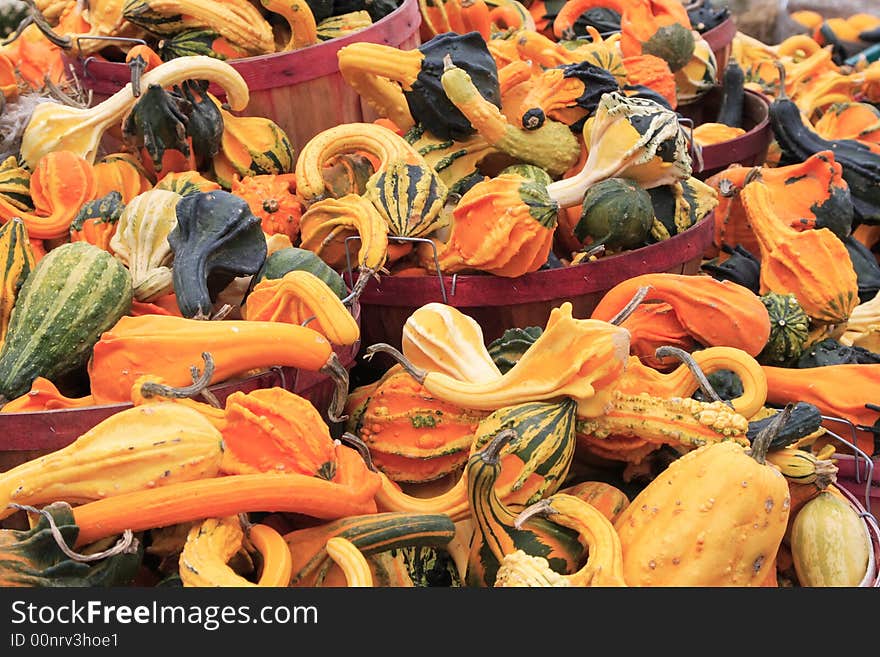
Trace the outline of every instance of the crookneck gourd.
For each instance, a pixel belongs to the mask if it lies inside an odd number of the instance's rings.
[[[773,431],[772,426],[748,448],[732,441],[718,442],[698,448],[676,459],[638,494],[614,523],[623,550],[623,577],[629,586],[760,586],[771,569],[775,569],[775,558],[787,526],[790,503],[788,483],[779,471],[764,459]]]
[[[0,475],[0,519],[11,515],[16,509],[6,507],[10,503],[39,505],[58,500],[76,504],[171,483],[213,477],[218,474],[223,450],[223,439],[219,431],[197,411],[180,405],[159,403],[130,408],[114,414],[80,436],[67,447],[26,462]]]
[[[517,160],[535,165],[545,169],[553,176],[561,175],[577,162],[580,152],[580,145],[569,127],[564,123],[550,119],[544,120],[541,125],[532,129],[524,129],[513,124],[503,115],[498,107],[483,97],[466,70],[453,64],[451,58],[447,58],[441,80],[443,90],[451,102],[466,118],[475,131],[483,137],[490,146],[509,155]]]
[[[546,186],[514,173],[505,173],[477,183],[463,195],[453,211],[453,219],[448,239],[439,245],[437,254],[441,270],[448,274],[466,270],[477,270],[507,277],[517,277],[540,268],[546,261],[552,245],[559,207],[548,194]],[[420,256],[424,268],[435,269],[433,249],[420,246]]]
[[[367,347],[367,357],[379,351],[388,352],[434,396],[463,407],[481,410],[493,410],[509,405],[529,401],[554,400],[569,397],[577,402],[579,415],[593,417],[606,411],[615,386],[624,372],[629,346],[629,332],[606,321],[574,319],[572,315],[572,303],[566,302],[552,310],[542,334],[511,369],[495,380],[480,382],[460,381],[442,372],[421,370],[412,366],[404,356],[389,346],[381,343]]]
[[[189,386],[192,381],[190,367],[202,362],[202,352],[208,347],[215,363],[214,380],[218,382],[251,370],[276,366],[284,366],[328,374],[341,385],[329,412],[334,418],[344,404],[348,378],[326,338],[312,328],[284,323],[240,320],[206,321],[156,314],[122,318],[99,338],[88,367],[92,394],[97,404],[129,401],[131,388],[137,378],[147,374],[158,376],[168,385],[175,387]],[[173,358],[157,358],[157,354],[174,354]]]
[[[477,31],[464,34],[449,32],[434,37],[412,50],[404,51],[383,44],[361,43],[348,44],[338,52],[339,69],[344,79],[382,116],[388,117],[405,130],[419,123],[438,138],[460,140],[474,134],[476,128],[448,96],[441,81],[446,67],[444,60],[448,55],[454,65],[467,73],[482,98],[499,109],[501,102],[497,67],[487,48],[485,41]]]
[[[110,242],[115,234],[119,219],[124,209],[123,197],[119,192],[111,191],[105,195],[83,204],[70,226],[70,241],[84,241],[95,245],[109,252],[113,252]]]
[[[358,295],[373,275],[383,267],[388,256],[388,225],[373,204],[363,196],[349,194],[339,199],[327,198],[314,202],[303,215],[301,221],[301,248],[312,251],[334,269],[341,270],[350,262],[357,265],[359,275],[353,291]],[[352,237],[358,237],[357,251],[349,242]]]
[[[126,206],[120,215],[116,231],[110,241],[110,246],[117,258],[125,264],[131,274],[133,295],[138,301],[149,302],[172,291],[174,287],[171,266],[173,252],[167,238],[177,224],[176,206],[181,196],[174,192],[156,189],[147,191],[137,196]]]
[[[532,517],[521,524],[517,524],[517,515],[496,493],[496,484],[503,471],[500,455],[503,446],[515,436],[516,430],[502,430],[497,433],[489,443],[471,455],[465,469],[468,502],[474,527],[474,533],[471,541],[466,574],[467,586],[493,586],[501,563],[507,555],[519,549],[546,559],[553,570],[561,574],[574,573],[583,559],[583,548],[579,542],[577,532],[539,517]]]
[[[550,568],[548,561],[542,557],[521,558],[525,553],[520,550],[505,556],[500,565],[494,586],[545,586],[620,587],[626,586],[623,576],[623,562],[620,541],[612,522],[589,503],[575,496],[559,492],[524,509],[517,517],[514,525],[521,526],[530,518],[537,516],[545,517],[552,522],[576,531],[588,557],[585,564],[572,573],[561,575],[561,582],[553,582],[557,573]]]
[[[42,157],[48,153],[61,150],[71,151],[90,163],[95,160],[99,144],[106,130],[118,124],[136,102],[131,84],[127,84],[108,99],[90,108],[85,109],[54,103],[42,103],[35,108],[22,136],[21,159],[31,168],[35,167]],[[193,56],[179,58],[163,64],[144,74],[140,82],[145,89],[154,84],[167,88],[189,79],[207,80],[221,86],[226,94],[227,102],[233,110],[243,110],[249,100],[248,87],[241,75],[229,64],[208,56]]]
[[[615,286],[605,294],[591,314],[592,319],[609,321],[626,306],[640,287],[650,287],[645,302],[657,301],[669,304],[682,327],[703,346],[726,346],[740,348],[751,356],[757,355],[764,348],[770,333],[769,315],[759,296],[742,286],[728,281],[719,281],[709,276],[691,276],[668,273],[654,273],[635,276]]]
[[[354,345],[360,338],[359,326],[350,311],[328,285],[314,274],[304,270],[293,270],[276,279],[266,279],[259,282],[252,288],[242,309],[243,317],[248,320],[282,322],[297,324],[307,324],[326,337],[334,345]]]
[[[626,96],[619,92],[611,92],[602,96],[593,118],[589,134],[585,133],[589,154],[583,168],[575,175],[555,182],[548,186],[549,195],[564,208],[580,204],[587,189],[597,182],[615,176],[633,179],[646,189],[691,177],[692,165],[685,134],[678,122],[678,114],[652,100]]]
[[[268,251],[260,220],[250,210],[245,200],[231,193],[222,190],[190,194],[179,198],[175,208],[177,222],[166,237],[173,254],[172,280],[179,308],[184,317],[197,318],[210,318],[217,294],[238,276],[255,275],[263,265]]]
[[[57,247],[42,258],[26,279],[17,298],[0,355],[0,393],[8,401],[27,392],[35,378],[39,376],[52,380],[82,367],[90,357],[92,348],[103,332],[115,324],[118,319],[128,312],[132,301],[131,275],[121,262],[102,249],[86,242],[70,242]]]

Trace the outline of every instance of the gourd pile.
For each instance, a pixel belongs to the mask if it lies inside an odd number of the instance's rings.
[[[876,523],[838,480],[840,453],[880,456],[880,65],[863,55],[880,20],[842,22],[801,15],[806,31],[772,47],[738,32],[723,71],[703,34],[729,18],[726,9],[674,0],[460,1],[421,3],[423,44],[410,51],[355,41],[337,52],[340,74],[380,118],[324,129],[298,151],[271,117],[241,116],[251,92],[226,59],[301,47],[334,18],[345,31],[351,12],[386,15],[395,3],[234,2],[130,0],[123,2],[45,2],[0,52],[0,72],[13,153],[0,164],[0,417],[118,406],[66,446],[0,472],[0,584],[7,586],[597,586],[873,586],[880,582]],[[512,326],[492,341],[470,315],[447,303],[423,303],[387,341],[361,345],[358,301],[375,279],[453,274],[512,279],[549,268],[578,267],[682,235],[709,221],[714,234],[698,274],[644,272],[609,288],[586,317],[576,317],[569,300],[553,307],[542,325]],[[114,46],[139,74],[109,99],[90,106],[80,103],[63,69],[37,77],[33,52],[60,53],[82,34],[138,36],[145,42]],[[732,142],[750,130],[742,114],[746,92],[766,98],[773,137],[764,162],[701,177],[700,148]],[[219,399],[215,384],[243,381],[270,368],[290,368],[331,382],[336,394],[322,404],[280,386],[239,389]],[[709,120],[687,130],[679,114],[711,93],[723,96]],[[355,380],[338,354],[357,351],[370,380]]]

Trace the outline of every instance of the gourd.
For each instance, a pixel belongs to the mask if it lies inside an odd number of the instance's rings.
[[[498,108],[501,102],[497,67],[482,36],[477,32],[462,34],[447,32],[435,36],[412,50],[406,51],[380,44],[356,43],[345,46],[337,55],[340,72],[344,78],[379,115],[388,117],[405,130],[418,123],[439,139],[462,140],[475,133],[475,127],[447,95],[441,82],[446,66],[444,59],[449,56],[453,64],[466,72],[482,98]]]
[[[311,251],[296,247],[286,247],[270,254],[254,279],[258,283],[264,279],[268,280],[279,279],[291,271],[303,270],[311,273],[327,284],[340,299],[344,299],[348,295],[348,291],[341,276],[331,268],[319,257]]]
[[[35,164],[36,168],[29,179],[29,190],[35,212],[24,212],[17,206],[0,197],[0,221],[5,222],[14,217],[23,218],[30,240],[58,239],[68,235],[71,223],[82,205],[95,197],[96,185],[92,165],[74,153],[67,151],[57,151],[40,158]]]
[[[736,248],[731,248],[727,244],[723,244],[720,250],[728,256],[719,264],[718,258],[703,262],[700,269],[717,280],[722,281],[727,280],[747,288],[755,294],[759,294],[760,288],[760,262],[753,254],[739,244]]]
[[[622,551],[620,542],[613,524],[600,512],[588,503],[577,497],[562,493],[557,493],[525,508],[518,514],[515,524],[520,526],[529,519],[537,515],[547,517],[550,521],[578,532],[580,540],[588,557],[586,563],[575,572],[569,575],[563,575],[569,586],[589,587],[624,587]],[[494,586],[511,585],[506,572],[500,568]],[[506,556],[501,566],[511,567],[510,558]]]
[[[684,132],[680,126],[675,112],[647,99],[626,96],[618,92],[611,92],[603,95],[593,117],[591,129],[587,137],[589,154],[583,168],[573,176],[553,183],[546,188],[549,194],[562,208],[580,204],[587,189],[597,182],[612,177],[623,177],[633,179],[646,189],[688,178],[692,172],[692,165]]]
[[[488,345],[487,352],[502,375],[511,369],[523,354],[537,339],[543,331],[543,327],[534,326],[530,327],[505,329],[502,335]]]
[[[168,240],[169,235],[177,224],[176,206],[182,196],[172,191],[154,189],[139,194],[124,209],[119,218],[116,231],[109,242],[115,256],[128,268],[132,278],[132,292],[135,299],[145,302],[150,302],[172,291],[174,287],[171,265],[174,254]]]
[[[307,327],[277,322],[263,322],[243,320],[203,321],[168,315],[143,315],[135,317],[125,316],[101,335],[95,346],[88,368],[91,391],[97,404],[129,401],[131,387],[139,377],[148,374],[161,378],[165,384],[174,387],[185,387],[192,383],[189,367],[202,361],[202,352],[208,345],[215,365],[214,380],[219,382],[250,370],[275,366],[284,366],[328,374],[339,384],[343,399],[335,399],[330,411],[331,416],[341,408],[348,385],[347,373],[340,364],[329,342],[318,332]],[[156,354],[174,354],[173,358],[156,359]]]
[[[76,548],[131,528],[133,532],[203,519],[260,511],[298,513],[320,519],[331,519],[361,514],[375,514],[376,508],[373,498],[380,483],[377,476],[367,468],[360,455],[341,444],[337,449],[337,470],[333,481],[294,473],[285,474],[265,473],[246,475],[230,475],[170,484],[122,494],[78,506],[73,514],[80,531]],[[138,514],[132,514],[130,509],[138,509]]]
[[[131,585],[141,565],[143,557],[143,547],[139,541],[137,548],[120,552],[91,563],[75,560],[61,550],[58,544],[59,536],[68,546],[76,542],[79,534],[71,506],[65,502],[56,501],[43,508],[39,518],[27,530],[0,529],[0,584],[4,587],[50,588],[73,587],[119,587]],[[57,535],[49,522],[50,516],[57,530]]]
[[[265,174],[242,177],[233,181],[231,189],[232,193],[246,200],[252,213],[260,218],[262,231],[268,235],[278,234],[287,235],[293,242],[298,238],[300,218],[304,211],[303,202],[291,191],[289,181],[278,174]]]
[[[708,42],[703,37],[695,38],[695,45],[693,53],[689,61],[680,69],[674,72],[676,83],[676,93],[679,104],[684,105],[698,101],[716,85],[717,79],[717,63],[714,52]]]
[[[19,397],[9,401],[0,408],[0,413],[9,413],[54,410],[64,408],[80,408],[94,405],[91,395],[73,398],[63,395],[51,381],[42,377],[37,377],[31,385],[30,390]]]
[[[857,278],[845,246],[830,230],[823,228],[801,231],[786,227],[776,214],[774,196],[769,188],[761,181],[753,181],[742,189],[740,197],[760,246],[761,272],[761,293],[774,292],[794,295],[806,314],[816,323],[835,324],[845,322],[853,308],[858,304],[858,291]]]
[[[211,100],[219,109],[223,124],[219,150],[211,161],[211,170],[217,182],[226,190],[230,190],[235,179],[255,175],[287,174],[293,171],[295,162],[293,145],[283,129],[269,118],[260,116],[238,116],[226,110],[215,97],[210,96]]]
[[[327,18],[316,25],[316,34],[319,41],[325,41],[347,35],[361,30],[372,25],[373,21],[369,14],[366,10],[357,10],[359,11],[348,12]]]
[[[238,516],[228,516],[221,518],[209,518],[193,524],[187,533],[185,541],[178,557],[178,571],[183,587],[206,586],[241,587],[262,586],[287,586],[290,578],[292,563],[289,550],[281,534],[266,524],[249,525],[246,530],[242,526],[242,518]],[[256,550],[261,562],[260,575],[255,583],[240,575],[228,564],[236,554],[248,553],[247,543],[252,551]]]
[[[602,414],[610,403],[613,389],[624,372],[629,342],[626,330],[604,321],[576,319],[572,317],[572,306],[569,301],[552,310],[542,334],[510,371],[495,380],[484,382],[460,381],[441,372],[421,370],[412,366],[404,356],[388,345],[379,343],[366,348],[367,358],[380,351],[388,352],[430,393],[441,399],[466,408],[490,410],[528,401],[557,400],[568,396],[577,402],[579,415],[590,417]]]
[[[823,420],[821,411],[815,405],[799,401],[792,406],[789,419],[784,426],[779,429],[775,436],[771,441],[769,455],[774,455],[774,451],[797,442],[802,438],[810,436],[820,429]],[[778,409],[766,409],[766,412],[759,412],[751,417],[747,434],[749,440],[753,440],[765,426],[771,423]],[[759,414],[764,416],[759,418]]]
[[[851,193],[856,219],[862,222],[875,223],[880,221],[880,154],[872,152],[869,147],[854,140],[845,139],[829,140],[822,138],[806,123],[798,106],[786,93],[785,69],[779,64],[780,90],[770,106],[770,123],[783,154],[797,160],[802,160],[821,151],[832,151],[836,162],[841,164],[844,178],[848,184]]]
[[[91,164],[94,160],[101,140],[105,131],[122,120],[136,101],[131,85],[127,84],[109,98],[90,108],[86,109],[51,103],[43,103],[36,107],[23,133],[20,154],[22,161],[30,168],[34,168],[44,155],[59,150],[71,151]],[[227,102],[233,110],[241,110],[248,104],[249,96],[247,84],[238,72],[226,63],[207,56],[181,57],[167,62],[144,74],[141,80],[142,88],[148,88],[152,83],[166,88],[188,79],[208,80],[222,87],[226,94]]]
[[[586,61],[569,64],[547,70],[537,76],[529,79],[527,92],[520,103],[519,117],[523,129],[530,130],[540,129],[546,122],[547,118],[578,130],[588,116],[592,115],[604,93],[619,90],[619,81],[610,71]]]
[[[825,338],[812,343],[802,354],[795,364],[797,368],[809,368],[852,363],[857,364],[871,364],[880,363],[880,354],[858,346],[848,346],[833,338]]]
[[[361,438],[369,449],[373,464],[393,481],[421,483],[439,478],[454,471],[465,462],[479,423],[486,413],[461,408],[434,399],[405,372],[396,372],[379,383],[364,402],[351,429]]]
[[[186,171],[184,172],[172,172],[165,175],[155,184],[153,188],[162,190],[171,191],[183,196],[200,191],[204,192],[217,190],[221,189],[219,184],[206,178],[196,171]]]
[[[750,451],[733,441],[719,442],[700,447],[676,459],[635,497],[614,524],[623,549],[623,576],[629,586],[760,586],[775,566],[775,558],[787,526],[790,502],[788,484],[780,472],[765,462],[764,457],[775,427],[785,422],[785,413],[763,435],[751,443]],[[701,482],[695,490],[694,481]]]
[[[118,191],[111,191],[106,195],[84,204],[70,225],[70,241],[85,241],[112,253],[110,242],[116,232],[118,221],[124,209],[123,197]]]
[[[260,0],[263,7],[274,14],[278,14],[283,17],[288,24],[290,32],[288,42],[276,50],[281,52],[294,50],[312,45],[318,42],[317,27],[316,22],[328,17],[320,14],[316,16],[313,10],[313,4],[305,0]]]
[[[715,122],[734,128],[742,128],[743,110],[745,94],[744,85],[744,70],[734,58],[725,68],[722,79],[722,93],[720,105]]]
[[[615,486],[606,482],[589,480],[580,482],[559,489],[558,493],[573,496],[589,504],[613,523],[620,514],[630,503],[628,496],[621,490]]]
[[[414,310],[403,324],[401,343],[403,355],[416,367],[430,371],[441,372],[460,381],[479,382],[489,382],[500,377],[501,373],[486,350],[481,325],[472,318],[455,307],[437,302],[430,302]]]
[[[129,311],[132,299],[131,276],[124,266],[106,251],[85,242],[72,242],[57,247],[44,256],[26,279],[16,300],[0,355],[0,392],[8,401],[28,391],[34,379],[39,376],[53,380],[86,364],[92,349],[102,333]]]
[[[388,257],[388,225],[370,201],[356,194],[349,194],[339,199],[327,198],[312,203],[301,219],[301,248],[312,251],[330,266],[338,270],[346,265],[350,258],[347,238],[358,236],[360,243],[356,256],[358,267],[358,278],[351,293],[358,297],[373,275],[383,267]]]
[[[378,171],[367,181],[366,190],[367,196],[388,224],[389,236],[422,237],[448,225],[449,218],[443,211],[448,192],[447,187],[434,170],[425,164],[409,164],[405,161],[397,161],[389,164],[386,169]]]
[[[466,119],[476,132],[482,136],[490,146],[518,160],[544,168],[552,177],[560,176],[578,161],[580,147],[575,136],[566,124],[558,121],[544,120],[539,127],[527,129],[518,128],[508,121],[497,106],[483,97],[465,69],[453,64],[450,55],[444,59],[444,69],[440,80],[443,90],[450,101]]]
[[[348,587],[373,587],[373,579],[369,564],[363,554],[351,541],[339,536],[335,536],[328,539],[325,549],[334,563],[342,569]]]
[[[517,549],[527,549],[531,554],[545,558],[553,570],[562,574],[575,571],[582,558],[583,549],[578,540],[576,532],[541,518],[530,518],[521,525],[516,525],[517,516],[498,495],[495,487],[502,470],[500,459],[501,448],[515,435],[515,430],[504,430],[497,433],[490,442],[470,456],[465,469],[468,501],[474,528],[468,559],[465,581],[467,586],[494,586],[501,561]]]
[[[24,463],[0,474],[0,518],[9,517],[16,509],[6,507],[10,502],[35,506],[58,500],[74,504],[96,500],[134,491],[216,476],[219,471],[223,448],[222,435],[211,423],[195,410],[176,404],[159,403],[125,409],[108,417],[80,436],[68,446]]]
[[[658,303],[644,303],[637,306],[631,314],[619,324],[630,332],[630,353],[647,366],[662,372],[672,369],[677,365],[655,356],[660,347],[675,347],[691,353],[698,347],[698,343],[679,322],[672,306],[664,302]]]
[[[866,576],[871,546],[865,524],[849,503],[829,492],[822,492],[804,504],[793,519],[790,542],[794,566],[800,586],[809,587],[856,587],[861,585]]]
[[[135,0],[127,0],[123,8],[122,15],[124,19],[154,34],[165,36],[174,34],[188,28],[209,28],[216,31],[233,45],[245,49],[251,56],[275,52],[275,46],[271,27],[256,7],[245,0]]]
[[[29,211],[33,209],[29,191],[30,171],[26,168],[19,165],[17,159],[13,154],[0,163],[0,196],[20,211]]]
[[[235,59],[249,56],[247,49],[235,46],[213,28],[192,28],[182,30],[161,39],[158,45],[158,53],[162,61],[168,61],[178,58],[189,56],[207,56],[222,60]]]
[[[872,299],[856,307],[851,314],[844,333],[838,338],[842,344],[848,346],[860,346],[880,354],[880,348],[877,347],[877,338],[880,333],[880,292]]]
[[[770,331],[769,314],[760,297],[744,287],[727,281],[718,281],[708,276],[690,276],[668,273],[652,273],[633,277],[613,287],[604,295],[591,314],[591,318],[610,321],[643,286],[651,288],[643,302],[660,301],[670,304],[679,322],[703,346],[727,346],[741,349],[751,356],[756,356],[766,344]]]
[[[440,268],[445,274],[474,269],[506,277],[517,277],[540,268],[546,261],[551,249],[559,206],[549,197],[546,187],[515,174],[502,174],[475,184],[463,195],[453,211],[452,227],[448,239],[437,249]],[[421,249],[422,266],[433,268],[433,250]]]
[[[757,358],[760,362],[785,366],[797,360],[803,352],[809,337],[809,317],[797,302],[797,298],[792,294],[779,294],[770,292],[760,298],[767,308],[770,319],[770,333],[767,343]]]
[[[237,276],[253,275],[261,268],[266,258],[267,248],[259,219],[251,213],[246,201],[228,192],[220,190],[190,194],[179,199],[175,209],[177,221],[166,238],[173,254],[172,281],[178,305],[184,317],[199,318],[209,317],[217,294]]]
[[[394,549],[416,546],[443,548],[453,537],[456,527],[445,514],[434,513],[381,512],[367,515],[355,515],[288,532],[284,536],[293,560],[290,586],[301,587],[345,585],[344,575],[327,551],[327,542],[336,537],[347,540],[369,560],[374,555]]]
[[[864,303],[875,297],[880,291],[880,264],[872,251],[852,235],[847,235],[843,240],[849,255],[850,260],[857,277],[859,304]]]
[[[656,55],[644,54],[628,57],[623,60],[623,65],[626,71],[626,85],[624,89],[628,95],[634,95],[642,97],[651,97],[657,102],[667,105],[671,109],[675,109],[678,103],[675,77],[665,60]]]
[[[35,259],[23,220],[19,218],[13,218],[0,227],[0,254],[2,254],[2,269],[0,269],[0,346],[5,340],[9,327],[11,315],[23,284],[35,266]]]
[[[501,408],[481,419],[473,434],[469,449],[468,458],[487,445],[504,429],[510,429],[515,433],[501,450],[501,473],[496,485],[496,494],[507,504],[527,504],[558,490],[568,473],[575,449],[575,425],[574,404],[569,399],[558,402],[527,402]],[[385,510],[446,513],[457,522],[468,517],[467,477],[463,474],[450,488],[442,493],[431,497],[418,497],[404,493],[385,476],[376,498],[378,507]]]
[[[349,346],[357,343],[360,337],[359,325],[349,310],[330,287],[314,274],[304,270],[293,270],[276,279],[266,279],[257,283],[251,290],[242,309],[243,318],[249,320],[303,324],[307,322],[333,344]]]
[[[609,178],[588,188],[583,200],[581,216],[574,228],[574,234],[582,242],[591,246],[604,246],[609,253],[635,248],[644,244],[651,228],[654,216],[654,212],[650,197],[647,191],[634,181],[622,178]]]
[[[833,460],[825,458],[821,458],[809,451],[795,447],[784,447],[768,451],[766,459],[773,465],[777,467],[790,484],[801,485],[811,484],[823,489],[835,482],[838,469]],[[772,422],[773,415],[769,418]]]
[[[679,71],[690,61],[694,53],[696,40],[689,20],[686,16],[664,17],[653,15],[651,8],[652,2],[633,2],[626,5],[621,22],[621,51],[625,57],[634,56],[645,53],[657,56],[665,60],[673,72]]]

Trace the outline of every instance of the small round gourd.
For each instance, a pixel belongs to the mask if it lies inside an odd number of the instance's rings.
[[[420,237],[430,233],[446,224],[448,218],[442,212],[448,192],[447,187],[434,170],[424,164],[412,164],[402,161],[396,161],[387,168],[377,172],[366,183],[366,195],[389,225],[389,235],[405,237]]]
[[[666,26],[660,27],[648,41],[642,44],[642,53],[653,55],[665,60],[669,65],[670,69],[674,72],[682,68],[690,61],[695,49],[695,39],[692,31],[680,23],[673,23]]]
[[[809,318],[793,294],[781,294],[770,292],[760,298],[767,309],[770,319],[770,334],[767,342],[758,359],[764,364],[778,366],[784,366],[797,360],[803,352],[809,336]]]
[[[635,181],[623,178],[610,178],[589,187],[583,199],[581,217],[574,229],[575,236],[582,242],[593,246],[604,245],[607,251],[617,251],[635,248],[644,244],[648,238],[654,216],[654,211],[650,194]]]

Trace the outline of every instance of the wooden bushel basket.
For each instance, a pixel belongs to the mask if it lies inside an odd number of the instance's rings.
[[[734,18],[730,16],[720,24],[702,34],[702,36],[712,50],[716,60],[718,77],[720,77],[725,69],[732,50],[732,43],[737,31],[737,27]]]
[[[765,162],[773,135],[769,120],[769,102],[763,95],[747,89],[745,94],[742,126],[746,133],[736,138],[701,148],[701,167],[696,171],[696,159],[694,177],[704,180],[734,164],[746,166],[762,166]],[[692,120],[695,126],[715,120],[720,105],[722,92],[719,86],[710,91],[698,102],[680,107],[678,111],[687,118]]]
[[[711,244],[714,230],[714,212],[709,214],[685,232],[658,243],[586,263],[557,269],[541,270],[515,278],[508,278],[491,275],[431,275],[419,277],[382,277],[369,283],[361,295],[361,343],[366,346],[382,341],[400,348],[402,328],[412,311],[429,302],[443,302],[460,309],[480,323],[486,343],[501,336],[506,328],[545,325],[552,309],[567,301],[572,301],[574,317],[587,318],[607,291],[624,280],[648,272],[667,272],[691,275],[698,272],[704,250]]]
[[[250,90],[250,102],[240,115],[270,118],[283,129],[297,152],[313,137],[322,131],[340,124],[373,121],[377,116],[361,99],[360,95],[344,81],[338,69],[337,52],[346,45],[357,42],[379,43],[407,50],[420,46],[419,26],[422,20],[417,0],[403,0],[400,7],[371,26],[349,35],[290,52],[276,53],[227,61],[243,76]],[[85,67],[82,59],[73,59],[71,63],[84,89],[93,93],[93,104],[105,99],[130,82],[130,68],[124,63],[91,59]],[[217,96],[222,96],[222,90],[212,85],[209,90]]]

